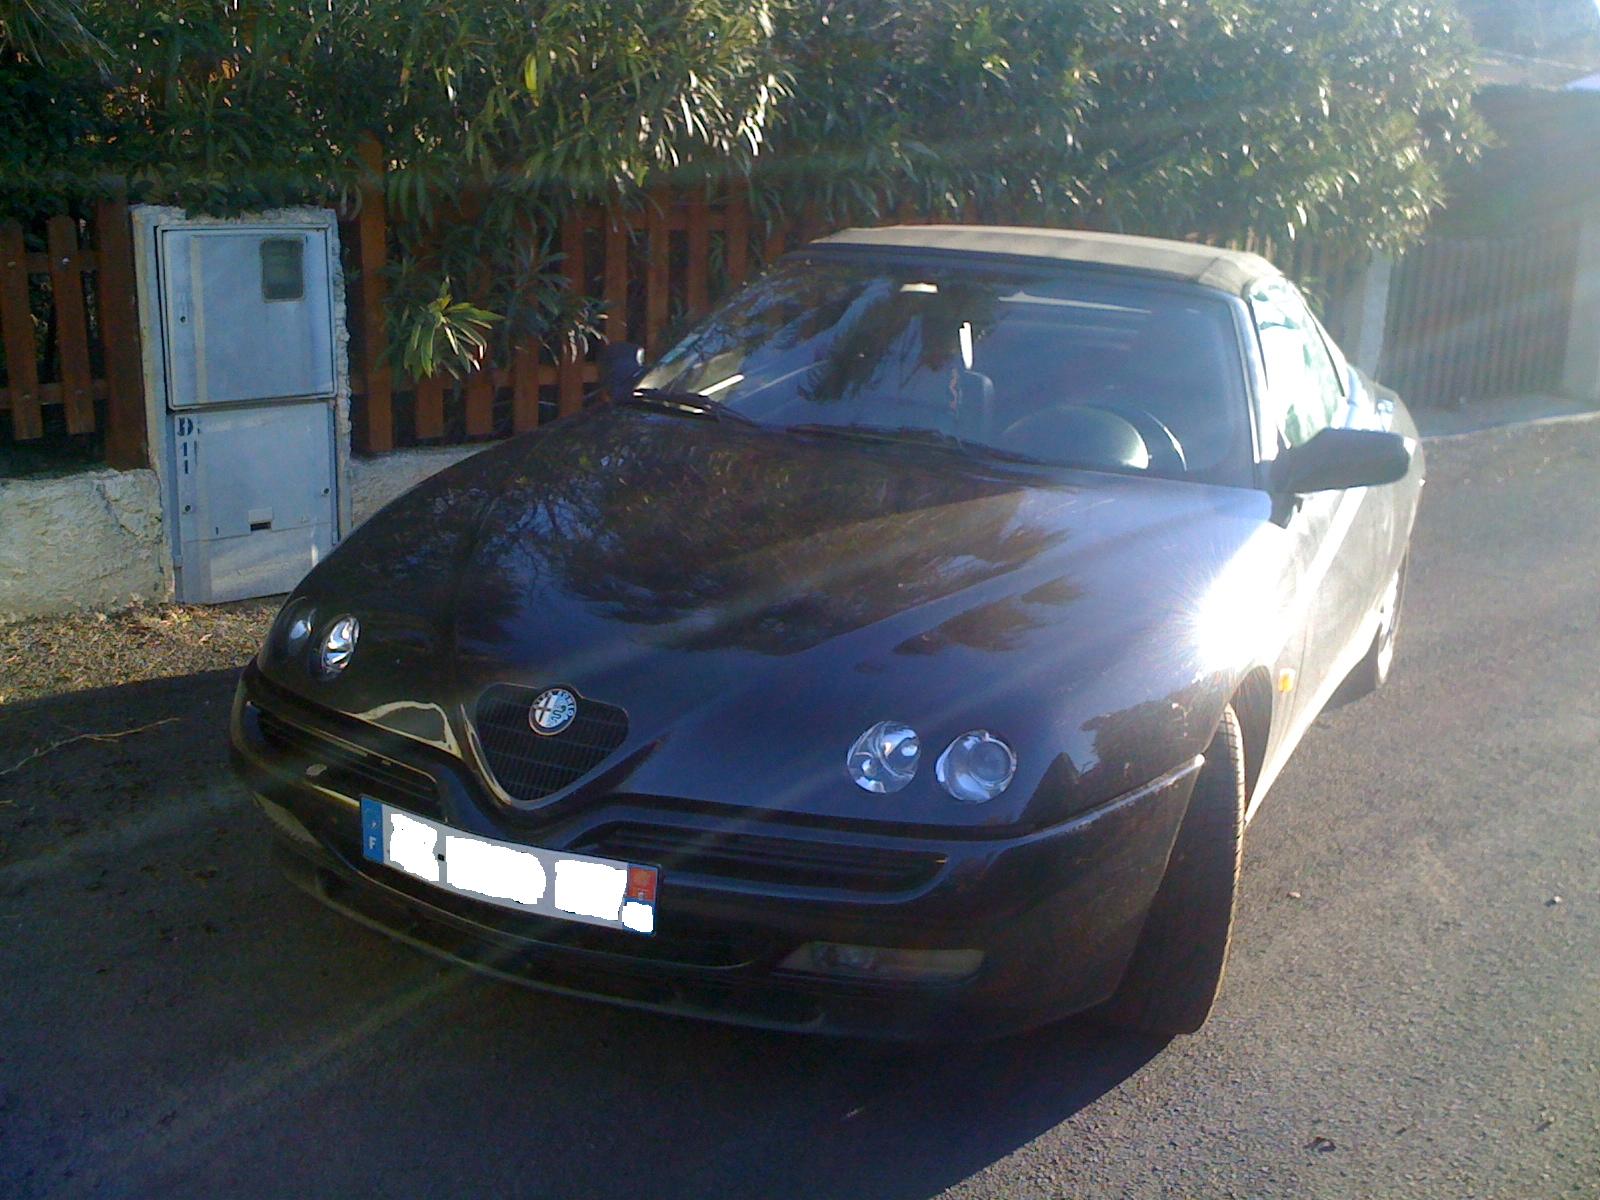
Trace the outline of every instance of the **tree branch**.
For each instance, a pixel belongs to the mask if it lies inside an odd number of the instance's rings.
[[[89,733],[79,734],[49,743],[33,751],[12,765],[0,771],[0,777],[13,774],[29,763],[65,746],[81,741],[104,742],[112,741],[181,720],[179,717],[170,717],[142,725],[118,731],[104,733]]]

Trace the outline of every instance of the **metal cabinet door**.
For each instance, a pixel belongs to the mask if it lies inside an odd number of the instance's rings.
[[[336,524],[333,409],[327,401],[226,408],[171,415],[180,551],[177,571],[178,599],[191,602],[212,602],[286,592],[334,547]]]
[[[334,388],[334,353],[328,236],[322,229],[258,226],[169,228],[160,231],[160,266],[168,403],[173,410],[247,401],[332,395]]]

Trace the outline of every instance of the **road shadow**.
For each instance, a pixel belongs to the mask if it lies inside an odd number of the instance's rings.
[[[350,922],[298,893],[272,868],[265,827],[227,771],[225,725],[236,673],[230,669],[32,701],[0,711],[5,764],[57,738],[174,720],[122,739],[65,745],[5,778],[0,807],[0,973],[26,984],[0,990],[0,1025],[13,1035],[0,1065],[1,1192],[14,1195],[317,1195],[763,1197],[867,1196],[911,1200],[935,1195],[1026,1145],[1137,1073],[1163,1044],[1111,1036],[1071,1023],[992,1043],[919,1048],[764,1033],[648,1014],[516,988],[443,964]],[[95,1022],[63,1036],[59,1015],[88,1005]]]
[[[453,968],[426,968],[418,979],[390,960],[391,979],[408,987],[366,1011],[359,1036],[319,1033],[321,1049],[297,1043],[289,1053],[294,1073],[278,1077],[271,1063],[242,1090],[207,1093],[201,1114],[148,1143],[118,1167],[118,1181],[140,1196],[205,1191],[241,1196],[417,1194],[434,1197],[647,1195],[656,1200],[736,1195],[779,1200],[825,1197],[925,1200],[969,1178],[1037,1139],[1133,1076],[1162,1050],[1162,1041],[1111,1036],[1072,1022],[982,1045],[912,1048],[750,1031],[627,1011],[483,981]],[[349,931],[345,959],[359,969],[373,935]],[[321,973],[319,986],[338,989],[338,974]],[[282,958],[279,968],[296,973],[306,965]],[[349,993],[371,995],[365,977]],[[324,932],[312,917],[313,941]]]
[[[0,706],[0,772],[0,839],[0,864],[60,846],[85,833],[175,803],[185,803],[231,779],[227,765],[227,719],[239,670],[231,668],[33,699]]]
[[[915,1200],[935,1196],[1034,1141],[1134,1075],[1163,1049],[1164,1041],[1101,1034],[1078,1023],[1067,1023],[985,1045],[904,1053],[879,1064],[875,1082],[889,1089],[861,1107],[816,1123],[805,1142],[772,1159],[766,1169],[748,1161],[732,1172],[720,1164],[694,1181],[701,1195],[736,1194],[741,1180],[760,1179],[757,1192],[765,1197],[870,1196],[893,1200]]]

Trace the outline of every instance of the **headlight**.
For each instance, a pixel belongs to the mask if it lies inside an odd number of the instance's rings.
[[[869,728],[856,741],[848,754],[847,765],[850,776],[858,786],[869,792],[880,794],[895,792],[906,786],[914,777],[920,757],[920,744],[916,732],[907,725],[885,720]]]
[[[315,613],[311,604],[303,599],[290,603],[279,620],[280,648],[286,656],[295,656],[301,653],[309,642],[313,627]]]
[[[324,634],[315,654],[315,667],[317,674],[325,678],[330,678],[338,674],[348,665],[359,636],[359,624],[355,616],[345,615],[335,619]]]
[[[983,729],[962,734],[948,746],[936,763],[936,777],[953,798],[965,803],[984,803],[998,796],[1010,785],[1016,769],[1016,756],[1007,744]]]

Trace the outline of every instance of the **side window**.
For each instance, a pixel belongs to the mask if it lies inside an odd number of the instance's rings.
[[[1287,445],[1300,445],[1334,422],[1344,400],[1340,378],[1309,312],[1292,289],[1279,281],[1263,281],[1252,286],[1248,298],[1260,338],[1267,380],[1267,393],[1264,415],[1268,426],[1275,429]]]
[[[1332,362],[1338,389],[1341,395],[1348,395],[1344,382],[1349,374],[1349,364],[1342,351],[1320,320],[1313,313],[1312,320],[1321,337],[1325,349]]]

